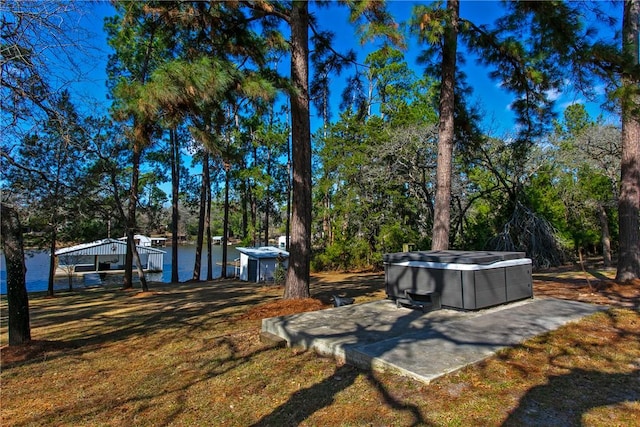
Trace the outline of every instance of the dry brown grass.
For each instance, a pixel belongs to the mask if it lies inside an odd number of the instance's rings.
[[[328,306],[331,294],[352,296],[359,302],[384,298],[383,277],[373,274],[315,275],[312,287],[313,298],[293,305],[280,301],[282,288],[229,282],[153,286],[150,293],[124,292],[111,289],[74,292],[52,299],[33,297],[31,303],[33,344],[15,349],[2,348],[1,425],[123,425],[214,425],[218,426],[361,425],[515,425],[637,425],[640,418],[640,316],[637,310],[640,286],[616,288],[604,277],[593,276],[589,287],[580,272],[536,275],[535,294],[614,304],[613,308],[501,352],[496,356],[425,385],[396,375],[362,371],[304,351],[269,347],[259,341],[260,318]],[[6,317],[0,329],[2,342],[6,342]]]

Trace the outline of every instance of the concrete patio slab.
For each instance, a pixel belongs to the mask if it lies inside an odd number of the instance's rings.
[[[479,311],[463,311],[444,309],[426,313],[408,308],[398,308],[391,300],[383,300],[279,317],[263,319],[262,330],[285,339],[288,345],[312,349],[323,355],[331,356],[364,369],[390,370],[426,383],[442,375],[483,360],[502,348],[515,345],[535,336],[558,328],[563,325],[607,308],[586,303],[548,298],[550,299],[530,299]]]

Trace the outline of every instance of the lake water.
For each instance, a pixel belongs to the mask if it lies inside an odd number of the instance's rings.
[[[33,292],[46,291],[48,284],[48,275],[50,258],[48,251],[28,251],[25,255],[27,271],[26,276],[27,292]],[[180,282],[192,279],[195,257],[195,245],[180,245],[178,249],[178,276]],[[165,251],[163,259],[163,272],[146,273],[147,280],[170,283],[171,279],[172,247],[159,248]],[[222,246],[212,246],[213,277],[218,278],[221,274],[221,266],[216,263],[221,263],[222,255]],[[6,267],[4,254],[0,254],[0,294],[6,294]],[[59,276],[55,281],[54,288],[63,290],[68,289],[68,278]],[[206,279],[207,269],[206,248],[204,248],[200,276],[201,280]],[[239,257],[239,253],[234,247],[228,246],[228,263]],[[109,283],[121,283],[123,275],[111,274],[104,280]],[[83,287],[82,277],[74,277],[74,287]],[[233,275],[233,268],[229,268],[227,272],[229,276]],[[138,281],[137,274],[134,269],[134,282]]]

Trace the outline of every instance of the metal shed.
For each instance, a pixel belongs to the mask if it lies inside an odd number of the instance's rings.
[[[396,300],[406,298],[411,299],[436,293],[442,306],[468,310],[474,310],[532,297],[532,266],[531,259],[525,258],[524,252],[426,251],[384,254],[386,294],[392,299]]]
[[[251,248],[245,247],[235,247],[240,254],[240,280],[259,283],[274,280],[274,275],[277,265],[281,264],[283,268],[287,269],[288,265],[289,252],[272,246]]]
[[[127,245],[126,241],[111,239],[105,239],[60,249],[55,252],[58,262],[56,275],[82,274],[89,272],[121,272],[124,268]],[[164,251],[148,246],[135,245],[140,256],[144,271],[153,272],[163,270],[163,261]]]

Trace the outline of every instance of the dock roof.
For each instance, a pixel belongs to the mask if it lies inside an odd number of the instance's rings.
[[[124,241],[107,238],[108,239],[104,239],[60,249],[55,252],[55,256],[66,255],[118,255],[126,253],[126,241]],[[143,254],[156,253],[166,253],[163,251],[152,247],[136,245],[136,247],[139,253]]]

